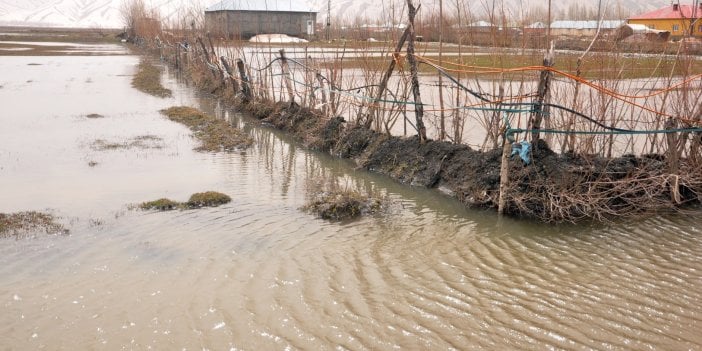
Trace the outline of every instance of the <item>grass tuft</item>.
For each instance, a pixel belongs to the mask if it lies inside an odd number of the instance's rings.
[[[192,194],[190,198],[186,203],[187,207],[191,208],[210,207],[215,207],[224,204],[229,203],[232,199],[227,195],[222,193],[211,191],[205,192]]]
[[[189,209],[197,209],[205,207],[216,207],[223,204],[229,203],[231,199],[228,195],[213,191],[209,191],[205,192],[192,194],[187,202],[178,202],[165,198],[160,199],[143,203],[135,207],[144,210],[151,210],[166,211],[180,209],[178,210]]]

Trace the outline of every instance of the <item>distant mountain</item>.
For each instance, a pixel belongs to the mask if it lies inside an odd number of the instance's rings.
[[[347,23],[352,23],[356,20],[389,22],[394,18],[396,22],[405,20],[403,16],[406,12],[406,0],[387,0],[381,1],[359,0],[309,0],[310,5],[318,11],[318,21],[326,22],[329,3],[331,8],[331,19]],[[544,17],[539,15],[547,13],[548,1],[544,0],[443,0],[444,14],[451,17],[457,13],[457,3],[460,8],[460,12],[464,18],[469,17],[476,20],[485,18],[487,12],[505,13],[515,20],[529,20],[531,16],[533,20],[545,21]],[[669,5],[671,0],[602,0],[602,5],[605,17],[620,19],[627,16],[652,10]],[[552,5],[553,19],[576,19],[574,15],[585,12],[596,16],[599,1],[591,0],[553,0]],[[439,10],[439,0],[413,0],[416,6],[420,1],[422,6],[421,13],[425,15],[438,14]]]
[[[0,0],[0,25],[17,25],[79,27],[106,27],[118,28],[123,26],[119,10],[124,0]],[[369,23],[404,22],[406,0],[306,0],[312,10],[318,11],[318,22],[326,22],[329,3],[332,21],[336,23]],[[471,4],[461,8],[462,17],[473,19],[483,18],[486,12],[492,11],[493,5],[497,13],[503,12],[518,20],[527,20],[533,18],[543,21],[543,15],[547,6],[547,0],[443,0],[446,15],[456,14],[456,2]],[[201,14],[202,10],[218,0],[145,0],[147,6],[158,8],[162,16],[173,19],[185,16],[194,6],[195,12]],[[602,0],[607,17],[616,17],[620,12],[625,16],[669,5],[671,0]],[[572,14],[596,11],[598,1],[566,0],[553,1],[552,8],[553,18],[568,19]],[[414,0],[416,4],[421,2],[422,6],[421,15],[429,15],[438,13],[439,0]],[[243,0],[247,1],[277,1],[275,0]]]
[[[124,0],[0,0],[0,25],[7,25],[52,26],[86,28],[94,27],[109,28],[122,28],[123,24],[120,8],[123,6]],[[193,9],[202,12],[205,5],[211,2],[210,0],[144,0],[148,7],[157,9],[163,17],[168,19],[185,16]]]

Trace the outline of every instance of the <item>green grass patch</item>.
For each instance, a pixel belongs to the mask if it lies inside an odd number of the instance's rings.
[[[216,118],[194,108],[183,106],[179,106],[161,110],[161,112],[171,120],[185,125],[191,129],[195,137],[200,141],[201,145],[195,149],[199,151],[229,151],[244,148],[249,146],[253,143],[253,139],[248,135],[240,130],[231,126],[227,121]]]
[[[163,198],[156,200],[142,203],[136,207],[140,209],[145,210],[151,210],[166,211],[180,209],[178,210],[189,209],[197,209],[207,207],[216,207],[231,202],[231,197],[225,194],[213,191],[204,192],[192,194],[187,202],[177,202],[171,199]]]
[[[158,97],[166,98],[172,96],[172,91],[164,87],[161,82],[161,70],[156,66],[144,59],[138,64],[138,70],[132,80],[132,86],[137,89],[145,93]]]
[[[222,193],[211,191],[206,192],[198,193],[193,194],[185,204],[190,208],[213,207],[228,203],[232,200],[228,195]]]
[[[49,214],[33,211],[28,211],[24,212],[12,213],[10,214],[0,213],[0,237],[18,237],[35,234],[39,232],[43,232],[47,234],[67,234],[68,230],[63,227],[60,223],[57,223],[55,217]]]
[[[180,203],[166,198],[162,198],[154,201],[145,202],[139,205],[139,208],[146,210],[155,210],[164,211],[177,209],[182,207]]]

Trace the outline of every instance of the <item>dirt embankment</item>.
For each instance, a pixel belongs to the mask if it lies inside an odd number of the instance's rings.
[[[555,154],[541,139],[532,155],[532,163],[526,166],[517,155],[509,160],[510,185],[506,193],[506,213],[513,216],[538,219],[549,222],[576,221],[586,219],[607,220],[621,216],[632,217],[678,209],[688,204],[699,203],[702,185],[695,172],[679,172],[688,176],[666,174],[667,164],[662,156],[656,155],[637,157],[629,155],[613,159],[570,154]],[[497,208],[499,195],[501,150],[483,152],[474,150],[467,146],[431,140],[422,144],[417,137],[393,137],[347,123],[340,117],[323,120],[318,112],[285,103],[258,103],[237,106],[263,121],[295,135],[308,146],[344,158],[354,159],[361,168],[383,174],[409,185],[436,188],[455,197],[467,206],[475,208]]]

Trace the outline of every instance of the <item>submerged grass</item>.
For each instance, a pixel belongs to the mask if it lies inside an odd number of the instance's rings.
[[[176,106],[160,111],[171,120],[185,125],[193,131],[195,137],[202,143],[196,150],[201,151],[229,151],[250,146],[254,142],[250,136],[238,129],[231,126],[227,121],[216,118],[194,108],[183,106]]]
[[[162,138],[152,135],[144,135],[131,138],[125,141],[118,142],[101,139],[96,140],[89,146],[95,150],[102,151],[124,149],[131,149],[133,148],[146,150],[147,149],[161,149],[164,147]]]
[[[18,237],[33,234],[39,232],[44,232],[47,234],[67,234],[68,230],[63,227],[60,223],[57,223],[55,217],[49,214],[33,211],[27,211],[25,212],[12,213],[10,214],[0,213],[0,238],[7,237]]]
[[[192,194],[187,202],[177,202],[171,199],[163,198],[156,200],[142,203],[138,207],[143,210],[151,210],[166,211],[178,209],[196,209],[206,207],[214,207],[231,202],[231,197],[225,194],[213,191],[209,191],[205,192]]]
[[[132,86],[141,91],[154,96],[164,98],[172,96],[172,91],[164,87],[161,82],[161,70],[156,66],[144,59],[138,64],[138,70],[132,81]]]

